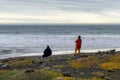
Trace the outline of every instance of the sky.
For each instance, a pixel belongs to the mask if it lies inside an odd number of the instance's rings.
[[[72,24],[102,24],[106,23],[115,24],[120,24],[120,0],[0,0],[0,24],[37,24],[65,24],[63,23]]]

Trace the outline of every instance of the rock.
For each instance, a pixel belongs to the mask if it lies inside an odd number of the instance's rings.
[[[70,58],[62,58],[60,57],[57,59],[62,60],[70,60]]]
[[[63,78],[61,77],[57,77],[56,80],[63,80]]]
[[[106,77],[105,80],[112,80],[110,77]]]
[[[0,68],[9,68],[8,64],[4,64],[0,66],[2,67]]]
[[[102,79],[106,78],[105,77],[105,76],[106,75],[102,74],[97,75]]]
[[[98,57],[103,56],[103,52],[99,51],[96,53],[97,58]]]
[[[83,53],[85,54],[81,54],[80,53],[81,57],[85,57],[90,55],[90,53]]]
[[[63,76],[67,77],[71,77],[70,73],[68,72],[63,72]]]
[[[30,68],[26,70],[25,73],[29,73],[34,72],[34,70]]]
[[[50,67],[45,67],[44,69],[48,70],[52,69]]]
[[[38,59],[34,59],[33,58],[32,63],[37,64],[42,64],[43,62]]]
[[[108,70],[108,72],[113,73],[115,71],[113,70]]]
[[[8,62],[9,60],[10,59],[6,59],[2,60],[2,63]]]
[[[63,72],[59,69],[55,69],[55,71],[59,72]]]
[[[40,61],[39,64],[43,64],[45,62]]]
[[[77,59],[78,61],[83,60],[83,58],[79,58]]]
[[[102,52],[101,57],[104,57],[108,55],[104,53],[103,53]]]
[[[1,63],[0,61],[0,66],[3,65],[2,61]]]
[[[46,63],[42,63],[41,68],[44,68],[46,65]]]
[[[116,50],[114,49],[112,50],[106,51],[106,54],[112,54],[112,55],[116,53]]]
[[[20,60],[24,60],[24,58],[20,58]]]
[[[103,52],[99,51],[98,50],[97,54],[101,54]]]
[[[88,55],[86,53],[85,55],[81,55],[81,57],[88,57]]]
[[[115,53],[117,51],[114,49],[109,51],[112,53]]]
[[[80,75],[85,75],[85,73],[81,72],[80,71]]]

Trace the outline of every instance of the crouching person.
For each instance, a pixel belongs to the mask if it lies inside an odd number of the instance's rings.
[[[48,57],[52,55],[52,51],[48,45],[47,47],[44,51],[42,57],[43,58]]]

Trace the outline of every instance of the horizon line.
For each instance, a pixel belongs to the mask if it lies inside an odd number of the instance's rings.
[[[0,23],[0,25],[120,25],[120,23]]]

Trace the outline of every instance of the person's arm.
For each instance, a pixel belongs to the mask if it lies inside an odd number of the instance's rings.
[[[74,42],[77,43],[77,40]]]

